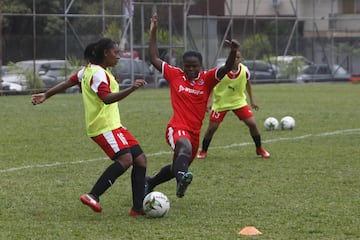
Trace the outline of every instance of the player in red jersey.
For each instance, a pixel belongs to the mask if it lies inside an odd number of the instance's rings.
[[[156,40],[157,24],[157,17],[156,15],[151,18],[149,51],[151,62],[156,69],[162,72],[164,78],[168,81],[170,89],[173,114],[167,125],[166,134],[166,141],[174,151],[172,164],[163,167],[158,174],[151,178],[147,178],[147,182],[145,188],[146,193],[152,191],[157,185],[170,180],[175,177],[177,182],[177,186],[176,193],[177,197],[183,197],[187,187],[192,181],[192,173],[188,171],[189,166],[195,157],[199,146],[199,137],[202,124],[206,111],[208,97],[215,85],[231,70],[235,60],[236,54],[239,44],[236,40],[226,41],[230,44],[231,50],[225,65],[219,68],[212,69],[208,71],[201,71],[202,63],[202,57],[200,53],[193,51],[188,51],[183,54],[183,69],[178,68],[170,65],[159,58]]]

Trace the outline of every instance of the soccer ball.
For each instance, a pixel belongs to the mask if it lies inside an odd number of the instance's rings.
[[[268,117],[264,122],[264,126],[266,130],[270,131],[275,130],[278,128],[279,124],[278,120],[276,118],[272,117]]]
[[[286,116],[281,119],[280,124],[282,130],[292,130],[295,126],[295,121],[293,117],[289,116]]]
[[[169,211],[170,207],[170,202],[167,196],[164,194],[160,192],[154,191],[145,196],[144,200],[143,201],[143,208],[147,216],[153,218],[157,218],[162,217]]]

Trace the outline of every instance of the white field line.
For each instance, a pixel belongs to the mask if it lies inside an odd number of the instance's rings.
[[[294,137],[283,138],[279,138],[264,140],[263,143],[267,143],[283,141],[289,141],[300,140],[314,136],[315,137],[323,137],[337,135],[343,135],[352,134],[360,132],[360,128],[356,129],[351,129],[341,130],[316,134],[310,134]],[[102,158],[91,159],[85,160],[81,160],[70,162],[58,162],[46,164],[42,164],[30,165],[14,168],[0,169],[0,173],[4,173],[17,171],[35,168],[47,168],[59,166],[63,165],[87,163],[97,161],[108,159],[106,156]],[[253,144],[253,142],[245,142],[243,143],[236,143],[228,145],[215,147],[210,147],[213,149],[222,149],[247,146]],[[169,151],[160,151],[155,153],[145,154],[149,157],[154,156],[173,154]]]

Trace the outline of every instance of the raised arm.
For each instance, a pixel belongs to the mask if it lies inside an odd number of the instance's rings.
[[[240,44],[235,40],[226,40],[226,44],[227,42],[230,46],[231,51],[230,52],[226,61],[225,65],[219,68],[217,72],[217,76],[215,76],[219,79],[221,79],[230,71],[231,71],[235,62],[236,54]]]
[[[149,50],[150,60],[152,64],[157,70],[161,72],[162,65],[163,61],[161,60],[159,56],[158,49],[156,41],[157,41],[156,36],[157,32],[158,20],[157,15],[154,15],[151,19],[150,29],[150,33]]]

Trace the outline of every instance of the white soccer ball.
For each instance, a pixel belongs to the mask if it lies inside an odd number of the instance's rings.
[[[292,130],[295,126],[295,121],[293,117],[289,116],[286,116],[282,118],[280,122],[280,126],[282,130]]]
[[[144,200],[143,201],[143,208],[147,216],[153,218],[157,218],[162,217],[169,211],[170,207],[170,202],[167,196],[164,194],[160,192],[154,191],[145,196]]]
[[[277,119],[273,117],[268,117],[264,122],[264,126],[266,130],[270,131],[278,129],[279,123]]]

